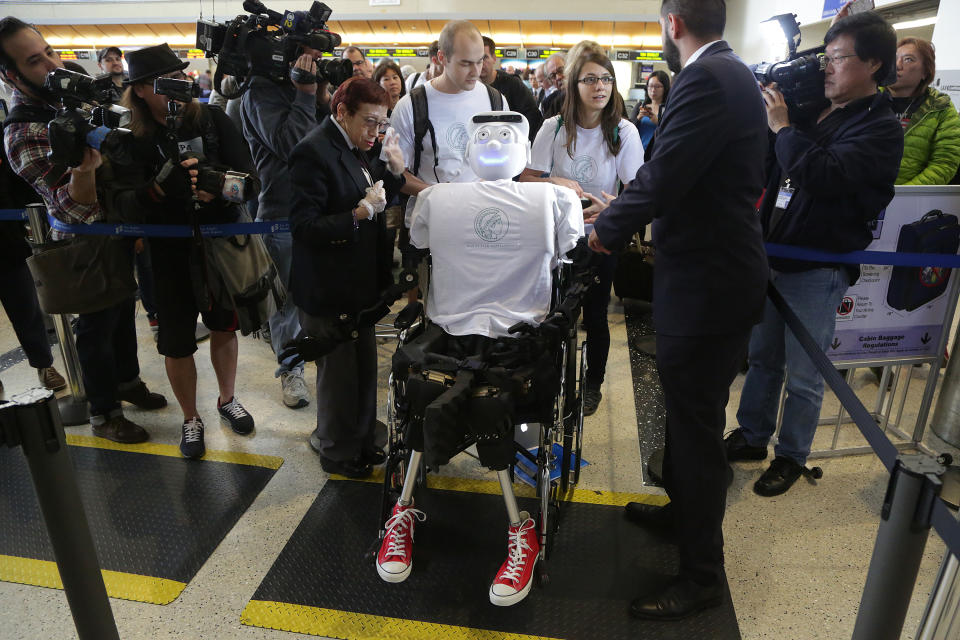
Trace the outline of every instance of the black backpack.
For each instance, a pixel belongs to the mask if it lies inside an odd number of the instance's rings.
[[[0,208],[11,209],[22,208],[29,204],[43,202],[41,196],[23,179],[14,172],[6,154],[5,145],[3,145],[2,156],[0,160]],[[47,123],[55,117],[56,111],[50,108],[34,105],[20,104],[13,109],[3,121],[2,127],[16,123]]]
[[[433,126],[429,119],[429,111],[425,85],[420,85],[411,90],[410,95],[413,109],[414,127],[414,164],[412,170],[413,175],[418,175],[423,147],[423,141],[426,134],[430,133],[434,158],[434,171],[438,165],[438,148]],[[503,111],[503,97],[500,92],[488,85],[484,85],[487,91],[492,111]]]

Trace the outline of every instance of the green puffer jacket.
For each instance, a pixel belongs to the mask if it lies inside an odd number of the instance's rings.
[[[912,116],[911,122],[904,135],[904,151],[900,169],[895,185],[947,185],[955,175],[960,165],[960,117],[948,95],[928,86],[926,97]]]

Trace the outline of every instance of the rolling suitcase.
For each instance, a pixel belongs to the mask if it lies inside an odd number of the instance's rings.
[[[937,267],[909,267],[897,266],[893,268],[887,294],[887,303],[892,309],[912,311],[934,300],[945,292],[949,281],[950,269]],[[898,239],[897,252],[920,253],[956,254],[960,243],[960,227],[957,216],[946,214],[939,210],[931,210],[918,221],[902,226]]]

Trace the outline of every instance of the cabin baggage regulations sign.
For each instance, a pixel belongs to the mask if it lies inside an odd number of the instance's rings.
[[[861,265],[861,278],[847,290],[836,314],[835,334],[825,353],[834,362],[865,360],[904,359],[913,357],[936,356],[952,287],[957,275],[952,269],[897,267],[887,265]],[[930,244],[949,236],[952,216],[960,217],[960,187],[897,187],[897,195],[874,225],[873,241],[865,250],[894,252],[903,241],[916,242],[917,246],[901,248],[908,252],[932,251]],[[944,214],[940,224],[932,223],[927,214],[938,209]]]

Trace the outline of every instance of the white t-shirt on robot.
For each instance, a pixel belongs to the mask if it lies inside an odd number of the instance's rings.
[[[601,191],[616,196],[617,180],[624,184],[633,180],[643,161],[644,149],[637,129],[629,120],[621,119],[619,125],[620,152],[615,156],[611,155],[602,134],[601,127],[586,129],[578,126],[576,143],[572,159],[566,148],[567,137],[565,127],[560,126],[558,131],[559,115],[545,120],[533,143],[530,161],[527,168],[540,172],[548,172],[554,177],[568,178],[577,182],[584,191],[602,199]]]
[[[437,136],[438,164],[434,167],[433,141],[429,132],[424,136],[419,169],[417,177],[428,184],[477,181],[478,177],[464,159],[467,145],[469,119],[475,114],[489,111],[491,107],[489,95],[484,84],[478,81],[472,90],[451,94],[436,90],[430,82],[425,83],[429,119]],[[391,115],[391,125],[399,134],[399,144],[408,168],[413,168],[415,154],[413,106],[408,94],[398,102]],[[409,227],[411,214],[416,203],[417,197],[411,197],[408,201],[404,223]],[[503,103],[504,110],[509,108],[505,97]]]
[[[584,232],[581,204],[573,190],[548,183],[518,183],[505,176],[520,174],[529,157],[526,120],[519,113],[490,112],[477,114],[470,122],[468,160],[481,182],[432,185],[421,193],[411,218],[411,243],[418,248],[429,248],[433,259],[431,286],[427,301],[427,316],[451,335],[505,336],[509,327],[521,321],[539,325],[551,307],[552,272],[562,256],[572,249]]]

